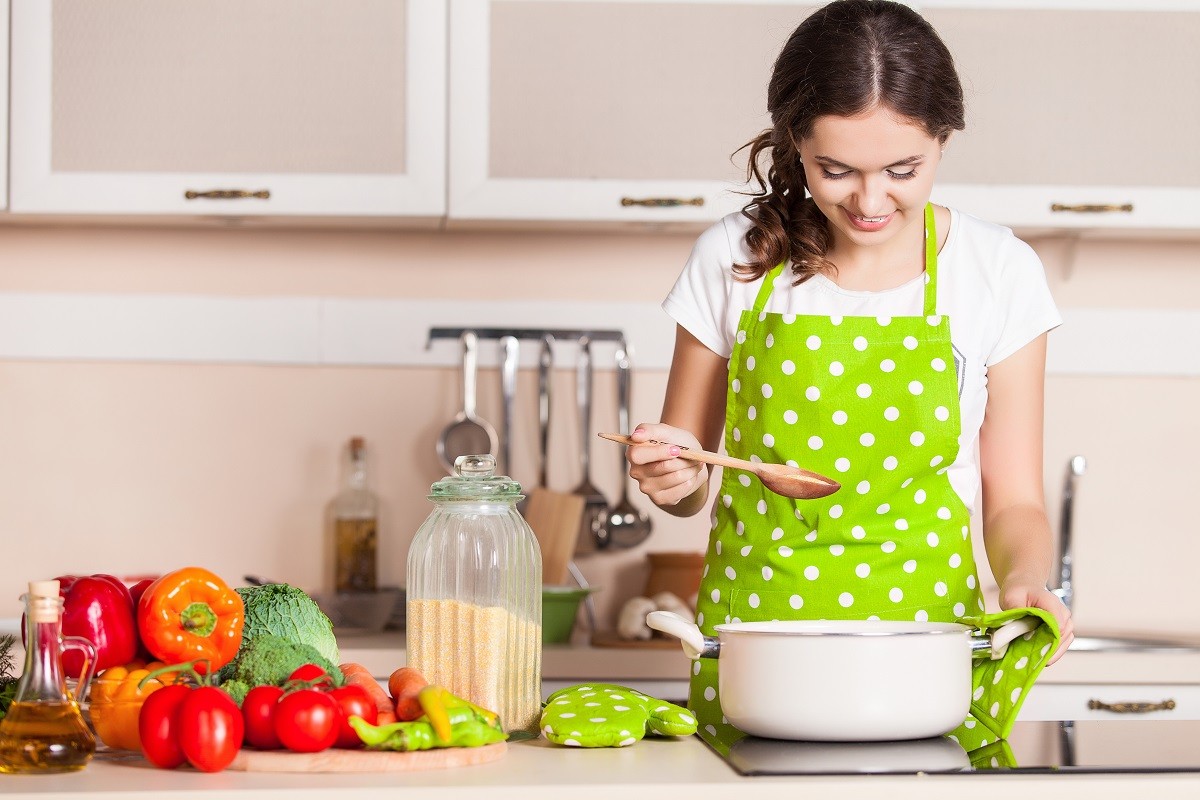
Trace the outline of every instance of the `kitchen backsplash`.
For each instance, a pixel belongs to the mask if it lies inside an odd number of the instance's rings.
[[[325,505],[337,490],[338,450],[352,434],[368,440],[372,483],[382,500],[381,580],[400,583],[408,542],[430,509],[424,493],[441,474],[433,445],[460,402],[459,371],[445,366],[357,366],[20,359],[0,361],[0,477],[6,489],[0,517],[5,553],[0,558],[0,618],[18,616],[23,582],[69,572],[153,573],[189,562],[206,565],[234,582],[256,573],[315,589],[326,584]],[[691,246],[692,235],[610,234],[452,233],[0,227],[0,289],[7,293],[146,294],[243,298],[334,297],[467,302],[640,304],[651,311],[671,285]],[[1075,508],[1076,608],[1080,627],[1200,631],[1200,590],[1190,578],[1200,558],[1190,527],[1192,498],[1200,473],[1187,445],[1199,439],[1200,378],[1159,375],[1140,377],[1055,373],[1047,381],[1045,482],[1053,522],[1067,459],[1078,453],[1089,459]],[[1200,310],[1199,244],[1082,241],[1070,266],[1061,241],[1033,241],[1045,261],[1055,295],[1063,309]],[[593,585],[603,626],[610,627],[619,604],[644,586],[648,550],[702,550],[707,525],[701,519],[679,520],[653,509],[654,533],[642,547],[578,559]],[[573,371],[567,359],[556,370],[550,465],[550,487],[568,490],[580,482]],[[534,370],[520,370],[511,474],[528,486],[538,475]],[[658,365],[634,374],[632,420],[657,419],[667,375]],[[592,451],[593,479],[610,499],[616,498],[622,471],[620,449],[600,442]],[[597,371],[593,430],[616,426],[614,373]],[[480,415],[499,421],[498,373],[490,365],[480,373]]]

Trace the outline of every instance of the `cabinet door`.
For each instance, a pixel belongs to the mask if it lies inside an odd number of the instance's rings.
[[[9,0],[0,0],[0,187],[7,187],[8,165],[8,93],[9,81],[8,77],[9,15]],[[5,188],[0,188],[0,211],[8,207],[8,196]]]
[[[616,222],[691,223],[710,221],[745,204],[746,198],[734,194],[746,181],[744,153],[731,154],[769,125],[764,95],[773,62],[788,34],[818,4],[781,0],[676,0],[649,2],[622,0],[451,0],[450,135],[449,218],[467,220],[560,220]]]
[[[1003,0],[923,0],[922,11],[943,36],[957,61],[966,93],[968,129],[953,137],[939,171],[940,187],[934,198],[1001,224],[1025,228],[1085,228],[1187,230],[1200,229],[1200,153],[1194,138],[1200,127],[1200,93],[1195,80],[1200,71],[1200,3],[1189,0]]]
[[[1200,684],[1054,684],[1041,681],[1032,687],[1019,715],[1020,720],[1151,719],[1200,719]]]
[[[12,212],[57,214],[401,216],[438,217],[444,214],[446,0],[210,0],[200,3],[184,0],[12,0]]]

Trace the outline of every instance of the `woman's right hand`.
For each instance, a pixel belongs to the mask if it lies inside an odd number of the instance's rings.
[[[626,458],[630,465],[629,476],[637,482],[640,489],[656,505],[672,513],[685,516],[695,513],[704,503],[709,475],[707,465],[678,457],[682,447],[703,449],[695,436],[686,430],[661,423],[640,423],[629,435],[637,444],[627,447]],[[683,503],[689,498],[696,498],[698,502]]]

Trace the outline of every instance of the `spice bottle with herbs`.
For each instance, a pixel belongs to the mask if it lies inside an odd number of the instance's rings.
[[[505,731],[536,730],[540,709],[541,659],[541,555],[535,535],[515,507],[523,497],[520,485],[508,477],[495,474],[496,458],[486,454],[459,456],[452,475],[432,485],[429,497],[436,507],[415,534],[407,561],[407,663],[421,672],[430,683],[444,686],[452,693],[497,713]]]
[[[367,462],[365,440],[361,437],[353,437],[348,444],[342,489],[333,501],[333,539],[334,589],[339,592],[367,592],[376,590],[378,571],[378,498],[368,485]]]

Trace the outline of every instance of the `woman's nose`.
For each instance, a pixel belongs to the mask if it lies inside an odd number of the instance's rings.
[[[867,217],[879,216],[886,212],[887,188],[882,176],[869,176],[865,176],[859,189],[857,200],[860,214]]]

